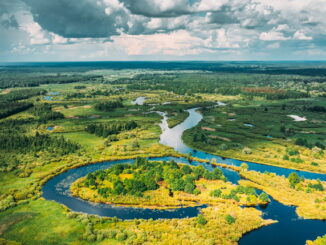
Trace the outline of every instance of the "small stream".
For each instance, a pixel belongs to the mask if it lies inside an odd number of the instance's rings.
[[[127,160],[110,161],[92,164],[69,170],[54,177],[47,182],[43,187],[43,197],[48,200],[52,200],[65,205],[73,211],[99,215],[101,216],[114,217],[122,219],[162,219],[194,217],[197,216],[201,208],[207,207],[207,205],[202,205],[194,207],[182,207],[175,209],[168,209],[162,210],[142,208],[124,207],[112,205],[89,202],[72,196],[70,192],[70,186],[77,179],[97,170],[106,169],[114,164],[123,163],[133,163],[132,159]],[[305,220],[298,217],[295,212],[295,207],[290,207],[282,204],[271,198],[271,203],[264,207],[256,207],[261,210],[265,219],[271,219],[278,220],[279,222],[256,230],[249,233],[242,237],[238,244],[244,245],[261,244],[267,245],[271,244],[276,245],[305,244],[305,240],[312,240],[321,235],[326,234],[326,222],[318,220]],[[239,166],[244,162],[248,164],[250,170],[254,170],[260,172],[271,172],[281,175],[288,176],[293,170],[250,162],[227,158],[223,158],[218,156],[195,150],[185,145],[182,140],[182,135],[184,131],[197,125],[202,119],[202,115],[198,112],[196,108],[188,109],[189,115],[185,121],[171,129],[168,127],[166,114],[159,112],[163,119],[161,125],[162,133],[160,139],[160,143],[174,148],[178,152],[187,154],[190,153],[195,157],[202,159],[209,160],[215,159],[218,163],[225,163],[231,165]],[[150,158],[150,160],[159,161],[167,161],[174,160],[178,162],[194,165],[201,165],[211,171],[214,167],[208,163],[202,163],[194,161],[190,163],[186,158],[166,157]],[[240,178],[237,172],[223,168],[222,170],[229,181],[236,184]],[[322,174],[313,173],[302,171],[297,171],[299,175],[309,179],[317,179],[326,180],[326,176]]]

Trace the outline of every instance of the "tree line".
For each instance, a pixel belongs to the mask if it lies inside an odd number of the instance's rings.
[[[97,110],[109,112],[113,111],[114,109],[123,107],[122,100],[122,98],[118,99],[120,100],[108,101],[102,102],[95,104],[94,108]]]
[[[46,151],[51,152],[58,153],[63,155],[75,152],[80,148],[78,144],[73,143],[64,139],[63,136],[57,137],[51,136],[47,134],[41,134],[37,132],[35,135],[31,135],[15,134],[16,133],[10,134],[0,134],[0,147],[2,150],[11,151],[30,152]]]
[[[63,119],[64,117],[64,115],[60,112],[58,112],[52,111],[52,105],[50,104],[45,103],[43,104],[37,105],[32,109],[32,113],[36,116],[38,117],[39,122],[45,123],[50,120]]]
[[[4,118],[26,110],[32,107],[33,105],[32,103],[26,102],[0,102],[0,119]]]
[[[135,121],[121,122],[116,122],[114,121],[109,123],[91,124],[89,125],[85,128],[86,132],[97,135],[97,136],[102,137],[109,137],[107,136],[117,134],[123,131],[126,131],[134,129],[139,126],[138,125]]]
[[[46,76],[48,75],[36,76],[28,74],[23,74],[19,75],[15,74],[16,75],[6,75],[8,76],[2,75],[2,76],[0,80],[0,88],[26,87],[35,87],[39,86],[43,84],[57,84],[74,83],[78,82],[91,81],[102,80],[104,76],[98,75],[80,75],[76,74],[72,75],[61,75],[61,74]]]

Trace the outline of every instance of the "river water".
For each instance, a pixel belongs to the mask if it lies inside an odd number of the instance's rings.
[[[48,181],[43,187],[43,196],[45,199],[52,200],[65,205],[73,211],[112,217],[116,216],[121,219],[133,219],[138,218],[147,219],[184,218],[197,216],[201,208],[206,207],[206,205],[194,207],[181,207],[176,209],[164,210],[157,210],[141,208],[123,207],[111,205],[93,203],[72,196],[69,190],[72,183],[79,178],[84,176],[91,172],[101,169],[105,169],[117,163],[132,163],[134,160],[119,160],[92,164],[69,170],[56,176]],[[312,240],[321,235],[326,234],[326,222],[318,220],[305,220],[298,217],[295,212],[295,207],[290,207],[282,204],[271,198],[271,203],[264,207],[256,207],[263,212],[263,218],[278,220],[279,222],[256,230],[249,233],[242,237],[238,244],[244,245],[261,244],[267,245],[274,244],[294,245],[305,244],[305,240]],[[248,164],[250,170],[262,172],[268,171],[281,175],[287,176],[295,170],[286,169],[279,167],[264,165],[245,161],[240,161],[235,159],[225,158],[192,149],[184,144],[182,140],[182,135],[184,131],[197,125],[202,119],[202,115],[194,108],[188,110],[189,114],[188,118],[183,122],[172,129],[168,128],[167,119],[165,113],[160,113],[163,117],[161,125],[162,133],[160,139],[160,143],[173,147],[177,152],[188,154],[201,159],[210,160],[214,159],[218,162],[239,166],[244,162]],[[193,165],[201,165],[210,170],[214,167],[208,163],[201,163],[194,161],[190,163],[186,158],[164,157],[159,158],[150,158],[150,160],[165,161],[173,160]],[[297,171],[299,175],[306,177],[304,178],[326,180],[326,176],[322,174],[312,173],[301,171]],[[237,183],[240,178],[237,172],[226,169],[222,169],[226,177],[233,183]]]

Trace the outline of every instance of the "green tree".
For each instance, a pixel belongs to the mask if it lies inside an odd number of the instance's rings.
[[[263,192],[259,195],[258,199],[259,197],[259,201],[260,200],[263,202],[270,202],[269,196],[264,192]]]
[[[215,197],[220,197],[222,193],[223,192],[219,189],[216,189],[210,192],[210,196]]]
[[[301,179],[296,172],[292,172],[288,177],[288,180],[291,188],[294,188],[296,184],[300,183]]]
[[[184,191],[188,193],[192,194],[195,188],[195,185],[191,183],[187,183],[184,188]]]

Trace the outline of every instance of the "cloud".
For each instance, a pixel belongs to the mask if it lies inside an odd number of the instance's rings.
[[[157,59],[161,57],[191,57],[195,56],[200,58],[229,57],[264,57],[287,54],[288,59],[292,54],[295,58],[305,50],[312,50],[311,55],[325,55],[314,50],[325,50],[326,42],[326,19],[324,15],[326,8],[326,1],[322,0],[211,0],[58,0],[54,1],[38,0],[0,0],[0,50],[1,56],[10,55],[11,50],[16,50],[12,54],[13,58],[18,56],[20,52],[40,59],[44,56],[77,58],[98,57],[116,59],[132,57],[153,56]]]
[[[120,0],[129,11],[133,14],[140,15],[148,17],[176,17],[190,13],[190,3],[186,0],[135,0]]]
[[[17,21],[14,15],[10,15],[12,16],[8,16],[7,18],[1,18],[2,20],[0,22],[1,25],[8,29],[9,28],[16,28],[16,30],[19,26]]]
[[[306,35],[306,34],[300,31],[296,31],[294,34],[293,38],[299,40],[311,40],[314,38],[307,36]]]
[[[24,0],[28,6],[32,14],[34,19],[40,26],[46,30],[68,38],[72,37],[77,38],[86,38],[90,37],[95,38],[107,37],[119,34],[120,31],[125,29],[127,25],[127,15],[114,0],[109,2],[114,4],[108,4],[102,1],[84,0],[58,0],[54,1],[34,0]]]
[[[273,31],[265,32],[261,33],[259,37],[259,38],[264,41],[269,41],[282,40],[285,41],[283,40],[287,40],[291,39],[289,37],[285,37],[283,33],[281,32],[275,31],[271,30]]]

